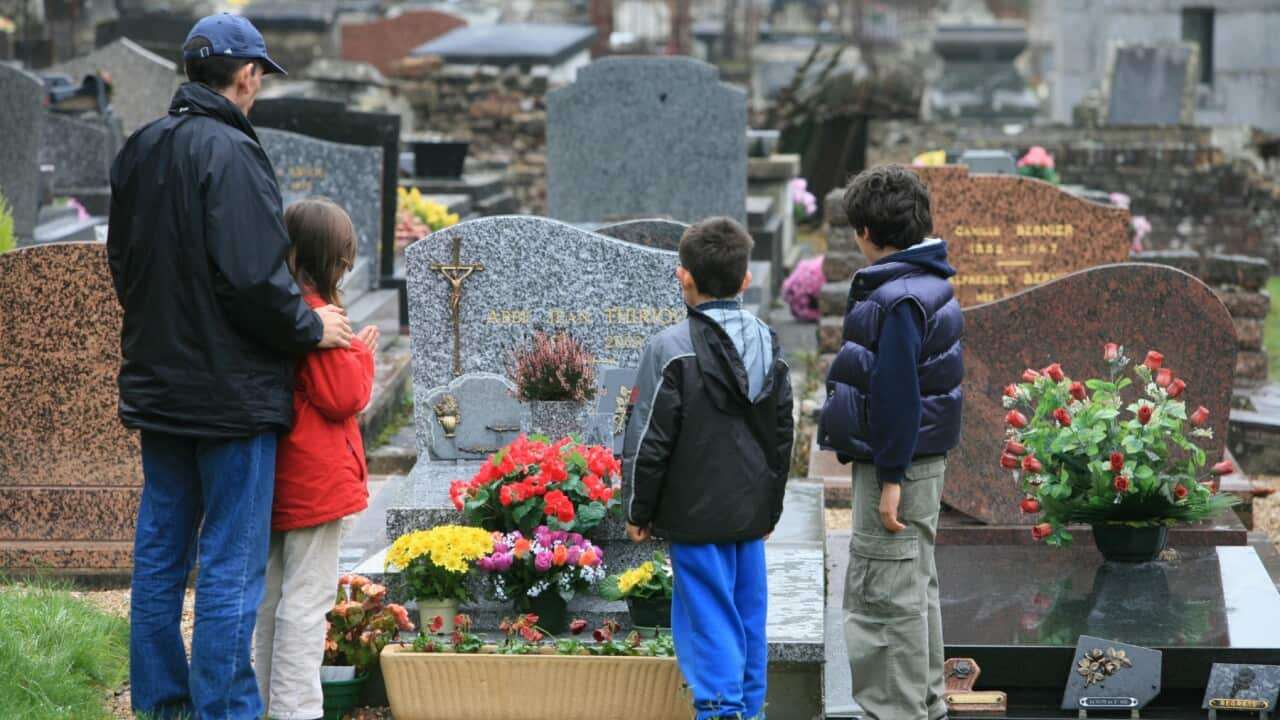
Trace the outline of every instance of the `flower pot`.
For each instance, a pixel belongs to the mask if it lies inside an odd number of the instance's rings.
[[[554,442],[568,435],[581,434],[582,430],[584,403],[573,401],[529,401],[529,429],[531,433],[545,435]]]
[[[342,681],[322,682],[324,720],[341,720],[350,710],[358,705],[360,696],[369,675],[362,675],[350,680]]]
[[[379,663],[375,663],[368,669],[367,679],[357,701],[357,707],[386,707],[388,703],[385,681]]]
[[[1167,545],[1168,528],[1164,526],[1146,527],[1134,527],[1123,525],[1096,524],[1092,526],[1094,542],[1106,561],[1111,562],[1138,563],[1154,561]]]
[[[518,614],[532,613],[538,616],[537,626],[551,635],[562,634],[567,628],[567,603],[556,591],[548,589],[536,597],[522,597],[516,600],[515,609]]]
[[[626,601],[631,621],[634,628],[642,630],[647,630],[671,627],[671,600],[667,598],[639,598],[627,597]]]
[[[336,666],[322,665],[320,671],[322,682],[346,682],[354,679],[356,670],[354,666]]]
[[[692,716],[690,700],[682,689],[682,678],[674,658],[541,655],[516,656],[488,654],[416,653],[410,648],[390,644],[381,653],[381,666],[385,676],[391,709],[396,720],[491,720],[495,718],[556,718],[560,720],[592,720],[611,717],[638,717],[638,708],[647,720],[687,720]]]
[[[410,141],[414,159],[414,176],[420,178],[435,178],[456,179],[462,176],[470,142],[465,141],[440,139],[432,141]]]
[[[434,618],[439,615],[444,622],[440,632],[451,633],[456,629],[454,620],[458,613],[459,601],[452,599],[433,599],[424,598],[416,600],[419,614],[419,631],[427,634]]]

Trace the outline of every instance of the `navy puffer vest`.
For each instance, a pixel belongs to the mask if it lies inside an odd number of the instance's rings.
[[[833,362],[827,378],[827,396],[819,429],[819,446],[836,451],[843,462],[872,460],[871,428],[876,419],[870,417],[869,391],[882,320],[899,301],[914,302],[922,311],[925,322],[918,368],[922,405],[921,424],[915,453],[917,457],[947,453],[959,444],[963,398],[961,388],[964,372],[961,342],[964,319],[947,277],[955,272],[945,263],[945,244],[938,254],[920,246],[909,249],[903,257],[923,256],[920,262],[881,262],[863,269],[853,277],[843,329],[843,345]]]

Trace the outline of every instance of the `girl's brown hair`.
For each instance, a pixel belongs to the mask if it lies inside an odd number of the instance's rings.
[[[296,281],[305,288],[318,294],[326,303],[342,306],[342,295],[339,285],[344,275],[354,265],[357,243],[356,231],[348,214],[336,203],[324,197],[311,197],[291,203],[284,212],[284,219],[291,245],[287,263]]]

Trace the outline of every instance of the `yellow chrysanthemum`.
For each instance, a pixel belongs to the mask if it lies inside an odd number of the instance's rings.
[[[450,572],[460,574],[468,572],[473,561],[493,551],[491,534],[479,528],[449,525],[406,534],[397,539],[388,551],[385,564],[402,570],[415,560],[425,557],[431,563]]]

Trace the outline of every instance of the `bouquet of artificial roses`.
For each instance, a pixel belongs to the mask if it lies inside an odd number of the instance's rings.
[[[490,458],[470,480],[451,482],[450,498],[467,523],[492,531],[510,532],[516,530],[531,536],[539,526],[580,533],[594,529],[610,512],[619,513],[620,464],[609,447],[580,445],[568,437],[551,445],[522,435]]]
[[[551,529],[545,525],[538,527],[527,537],[520,532],[494,533],[493,553],[478,559],[477,567],[488,576],[494,596],[501,601],[537,597],[546,592],[556,592],[567,602],[578,592],[591,588],[604,577],[602,550],[578,533]]]

